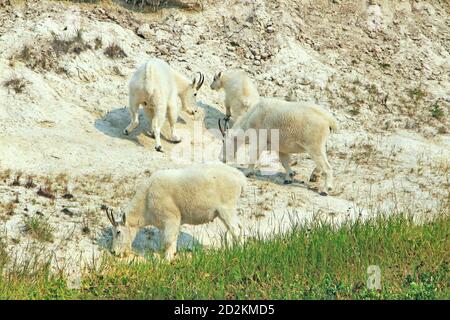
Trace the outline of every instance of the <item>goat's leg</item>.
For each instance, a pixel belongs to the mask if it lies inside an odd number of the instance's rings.
[[[286,172],[285,181],[284,179],[284,184],[290,184],[292,183],[292,179],[295,175],[296,173],[292,170],[290,168],[290,154],[287,154],[279,152],[279,158],[282,165]]]
[[[333,172],[331,166],[328,162],[324,146],[321,150],[320,150],[309,152],[313,160],[320,171],[324,174],[325,178],[325,186],[326,188],[321,190],[320,194],[323,195],[327,195],[327,191],[331,191],[333,188]]]
[[[160,134],[161,136],[161,128],[164,123],[166,116],[166,105],[162,106],[160,105],[156,107],[156,109],[155,116],[152,122],[152,130],[155,136],[156,143],[155,147],[156,151],[161,152],[163,152],[163,147],[162,149]]]
[[[171,220],[166,222],[165,221],[162,231],[162,237],[161,242],[165,260],[170,261],[173,259],[176,253],[177,245],[177,240],[179,232],[180,226],[180,220]]]
[[[155,135],[152,128],[152,122],[155,115],[154,114],[154,109],[150,106],[145,106],[144,108],[144,112],[148,121],[149,127],[149,131],[148,133],[150,137],[155,138]]]
[[[139,124],[139,114],[138,112],[139,108],[139,104],[131,95],[129,98],[129,111],[131,119],[130,124],[126,127],[128,128],[124,129],[123,134],[127,135],[135,129]]]
[[[168,109],[168,117],[171,135],[171,141],[175,143],[177,143],[181,142],[181,138],[176,134],[175,126],[177,122],[178,118],[178,111],[176,96],[174,96],[169,100]]]
[[[226,115],[227,117],[231,117],[231,106],[230,102],[226,96],[224,103],[225,103]]]
[[[242,226],[237,215],[236,209],[225,208],[220,210],[219,211],[219,217],[226,227],[232,236],[233,240],[237,243],[242,243]]]
[[[319,181],[320,177],[321,177],[322,173],[318,166],[316,166],[312,172],[310,176],[310,177],[309,181],[311,182],[315,182]]]

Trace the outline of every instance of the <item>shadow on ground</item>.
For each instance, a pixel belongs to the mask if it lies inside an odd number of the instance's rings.
[[[154,139],[149,135],[150,126],[142,108],[139,109],[139,125],[128,135],[124,135],[123,131],[129,124],[131,120],[129,112],[125,106],[120,108],[117,108],[110,111],[103,117],[95,121],[95,128],[106,135],[110,136],[110,137],[122,139],[130,141],[140,146],[145,146],[139,141],[138,137],[142,134],[146,135],[149,138]],[[167,138],[169,130],[167,121],[165,121],[161,131],[161,139],[172,144]],[[180,118],[185,116],[180,111],[180,116],[178,119],[178,123],[186,124],[186,121],[182,118]]]
[[[293,178],[291,184],[284,184],[285,178],[285,172],[276,172],[268,174],[266,173],[262,173],[261,170],[257,170],[252,174],[248,174],[252,171],[245,167],[235,167],[246,175],[248,179],[253,180],[265,181],[279,185],[291,186],[296,187],[302,188],[313,192],[317,194],[320,194],[316,185],[310,183],[303,180]]]
[[[146,227],[140,229],[135,238],[132,244],[132,248],[133,252],[141,256],[144,256],[150,252],[160,252],[161,244],[161,232],[155,227]],[[195,248],[201,247],[201,243],[189,234],[181,231],[177,240],[177,251],[191,251]],[[104,229],[97,240],[97,244],[105,249],[110,250],[112,243],[112,228]]]

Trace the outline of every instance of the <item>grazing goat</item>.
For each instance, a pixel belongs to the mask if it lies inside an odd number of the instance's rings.
[[[285,184],[292,183],[292,178],[296,173],[290,169],[290,154],[307,152],[315,162],[316,167],[310,177],[310,181],[316,181],[321,174],[325,175],[326,180],[325,184],[327,192],[333,189],[333,176],[332,169],[327,159],[326,146],[330,131],[337,131],[337,123],[332,115],[319,106],[308,102],[290,102],[272,98],[261,98],[260,102],[252,107],[248,112],[239,118],[228,133],[222,132],[225,137],[222,150],[222,162],[235,161],[237,149],[245,142],[244,132],[247,136],[249,128],[255,130],[257,139],[260,139],[260,130],[267,130],[267,137],[267,141],[257,141],[256,151],[255,153],[256,159],[250,160],[250,168],[253,172],[255,163],[261,153],[267,149],[274,148],[276,142],[271,143],[271,129],[278,129],[278,149],[280,162],[286,171]],[[327,195],[326,191],[322,190],[321,195]]]
[[[150,59],[149,61],[138,68],[133,75],[129,85],[129,109],[131,117],[131,122],[123,132],[126,136],[139,125],[139,120],[138,111],[140,104],[144,105],[144,110],[150,125],[150,135],[155,137],[156,143],[155,149],[163,153],[160,137],[160,132],[167,116],[169,121],[171,134],[171,141],[177,143],[182,140],[175,134],[175,125],[178,119],[179,109],[177,102],[177,95],[179,96],[184,110],[189,113],[194,114],[191,108],[196,106],[196,96],[204,81],[204,76],[200,73],[199,80],[190,81],[183,75],[169,66],[167,63],[159,59]]]
[[[217,73],[214,77],[214,79],[210,86],[211,89],[216,90],[224,89],[225,93],[225,100],[226,114],[227,118],[232,116],[236,120],[241,114],[245,112],[258,102],[260,97],[256,86],[244,71],[240,70],[227,70]]]
[[[164,249],[166,259],[170,260],[175,256],[177,239],[181,224],[188,224],[197,225],[210,222],[217,217],[223,222],[235,241],[239,241],[241,234],[241,225],[237,216],[237,202],[246,184],[246,176],[238,170],[221,163],[213,164],[199,164],[181,169],[174,169],[160,170],[153,173],[147,182],[139,187],[134,197],[129,204],[120,221],[116,221],[111,209],[106,209],[108,217],[113,226],[113,234],[112,253],[121,255],[130,250],[132,241],[140,227],[152,225],[162,230],[162,245]]]

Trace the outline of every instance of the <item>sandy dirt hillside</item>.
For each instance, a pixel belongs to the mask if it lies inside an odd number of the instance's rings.
[[[117,209],[127,204],[139,182],[159,168],[183,167],[188,164],[177,156],[183,147],[194,146],[191,136],[201,133],[204,142],[196,142],[199,152],[208,145],[203,160],[217,159],[221,144],[219,137],[207,129],[217,129],[217,119],[224,116],[223,93],[212,91],[209,86],[215,73],[228,68],[243,68],[255,81],[262,96],[314,101],[329,110],[339,122],[340,130],[331,136],[328,146],[329,159],[335,174],[335,190],[325,197],[318,194],[314,185],[306,181],[315,165],[306,155],[298,156],[296,183],[284,186],[282,166],[267,157],[260,169],[269,168],[277,174],[252,177],[240,204],[240,213],[247,237],[284,232],[296,224],[315,219],[339,221],[385,213],[409,212],[421,219],[449,209],[449,165],[450,151],[449,120],[449,5],[444,1],[252,1],[248,0],[200,1],[187,9],[172,5],[153,12],[141,12],[120,1],[101,1],[91,4],[45,1],[0,1],[0,236],[8,251],[20,261],[32,257],[31,252],[40,252],[42,260],[50,257],[55,267],[69,266],[76,269],[107,253],[111,235],[108,221],[100,206],[105,204]],[[134,70],[150,57],[160,57],[190,77],[200,70],[206,76],[194,117],[182,112],[177,126],[187,134],[178,146],[163,141],[165,153],[156,152],[143,115],[140,127],[129,136],[121,134],[129,121],[127,84]],[[195,244],[218,247],[226,228],[218,221],[202,226],[183,226],[179,246],[188,248]],[[158,229],[146,228],[139,233],[134,245],[138,253],[159,246]]]

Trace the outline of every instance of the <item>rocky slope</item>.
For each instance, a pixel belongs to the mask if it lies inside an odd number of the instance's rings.
[[[250,180],[241,205],[241,214],[248,236],[281,232],[310,219],[340,220],[389,212],[409,212],[420,218],[449,210],[449,56],[448,27],[449,5],[441,1],[202,1],[196,10],[185,10],[174,6],[153,12],[140,12],[119,1],[102,1],[92,4],[52,1],[4,1],[0,9],[0,232],[8,251],[19,259],[30,256],[32,252],[47,252],[58,269],[65,264],[78,267],[91,262],[104,252],[110,240],[107,219],[99,208],[103,203],[118,208],[130,199],[137,183],[157,169],[187,165],[178,157],[183,148],[196,145],[196,156],[207,147],[202,160],[216,158],[221,145],[220,139],[207,129],[216,128],[217,119],[223,115],[223,94],[208,89],[214,73],[227,68],[243,68],[255,80],[262,95],[276,96],[290,100],[313,100],[330,110],[339,121],[341,130],[332,136],[327,150],[335,172],[336,190],[326,198],[318,195],[313,186],[305,183],[314,165],[307,156],[298,156],[297,182],[289,186],[283,185],[281,166],[267,157],[260,168],[279,172],[273,176],[262,175]],[[182,113],[178,126],[186,135],[183,143],[175,146],[164,141],[165,154],[154,152],[154,140],[146,134],[147,125],[143,116],[141,126],[129,137],[120,133],[128,123],[127,83],[134,70],[149,57],[161,57],[190,77],[200,70],[206,75],[206,83],[199,95],[198,111],[194,117]],[[219,221],[203,226],[184,226],[180,246],[190,246],[194,243],[217,246],[225,230]],[[148,227],[139,234],[136,244],[138,252],[158,245],[158,231]],[[52,241],[40,240],[30,226],[35,220],[51,229]],[[191,142],[194,136],[201,132],[204,141]]]

